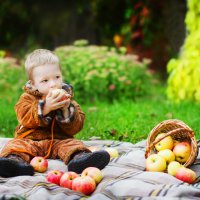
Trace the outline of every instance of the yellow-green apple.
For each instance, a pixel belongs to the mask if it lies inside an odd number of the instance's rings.
[[[47,181],[58,185],[60,184],[60,180],[63,174],[63,172],[59,170],[52,170],[48,172],[46,177]]]
[[[159,151],[158,154],[159,155],[163,157],[166,161],[167,165],[171,162],[175,160],[175,156],[173,152],[171,152],[173,151],[169,149],[166,149]]]
[[[101,149],[97,146],[89,146],[91,147],[86,147],[92,152],[100,150]]]
[[[175,176],[176,178],[185,182],[189,183],[193,183],[195,181],[196,177],[196,173],[192,170],[188,168],[184,167],[182,167],[178,169]]]
[[[112,147],[109,147],[104,149],[109,153],[110,157],[110,159],[119,157],[119,153],[117,149]]]
[[[176,161],[171,161],[173,162],[170,162],[167,168],[168,175],[169,173],[170,175],[175,176],[176,173],[179,168],[183,166],[178,162]]]
[[[174,145],[173,144],[173,140],[171,136],[168,136],[164,138],[159,142],[155,145],[156,150],[159,151],[166,149],[170,149],[170,150],[172,149]],[[161,138],[166,134],[164,133],[160,133],[160,135],[159,133],[155,139],[155,141]]]
[[[67,188],[72,189],[72,183],[75,178],[80,177],[80,175],[74,172],[70,171],[66,172],[62,175],[62,176],[60,180],[60,186]]]
[[[89,167],[85,169],[84,169],[81,175],[82,177],[89,176],[94,179],[96,184],[97,184],[102,180],[103,176],[102,171],[95,167]]]
[[[146,171],[158,172],[162,172],[165,171],[166,167],[166,163],[165,159],[161,156],[157,154],[151,154],[146,160]]]
[[[96,184],[94,179],[89,176],[83,176],[85,177],[80,176],[82,177],[78,177],[73,180],[72,185],[72,190],[80,192],[86,195],[90,195],[96,188]]]
[[[191,145],[187,142],[181,142],[179,143],[174,147],[173,151],[175,155],[175,160],[181,163],[185,163],[188,159],[191,153]]]
[[[37,156],[33,158],[30,162],[30,163],[33,167],[35,172],[36,171],[42,173],[46,171],[48,167],[48,163],[47,159],[44,159],[46,158],[39,156]]]

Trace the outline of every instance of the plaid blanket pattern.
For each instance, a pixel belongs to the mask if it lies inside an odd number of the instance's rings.
[[[45,178],[47,172],[42,174],[36,172],[34,176],[22,176],[10,178],[4,178],[0,177],[0,199],[8,199],[21,197],[21,199],[36,200],[55,200],[66,199],[70,200],[74,199],[105,200],[115,199],[118,200],[132,200],[130,199],[139,200],[145,200],[160,199],[165,200],[188,199],[200,199],[200,184],[198,181],[193,184],[187,184],[165,173],[157,172],[145,172],[145,160],[144,156],[145,148],[145,141],[142,141],[136,144],[125,142],[111,141],[107,140],[101,141],[96,140],[94,141],[84,141],[85,144],[89,146],[98,146],[102,148],[109,147],[107,146],[118,148],[120,155],[118,158],[111,160],[108,166],[102,170],[104,177],[90,197],[83,194],[47,182]],[[52,169],[58,169],[63,171],[67,171],[67,166],[59,160],[49,160],[49,166],[48,171]],[[9,139],[7,138],[0,138],[0,150]],[[199,180],[200,174],[200,165],[191,166],[197,173]]]

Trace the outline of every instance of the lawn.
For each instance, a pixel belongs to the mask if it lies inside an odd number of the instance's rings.
[[[165,99],[158,99],[141,99],[134,102],[132,101],[126,101],[119,103],[117,102],[111,105],[107,105],[103,103],[97,103],[94,107],[88,106],[83,106],[83,108],[86,113],[87,118],[86,119],[85,127],[77,137],[80,139],[87,139],[94,136],[100,137],[102,139],[110,139],[127,141],[135,143],[136,142],[147,138],[148,134],[152,129],[156,125],[162,121],[167,119],[174,118],[182,120],[194,130],[197,138],[200,139],[200,116],[198,111],[200,110],[200,105],[193,103],[187,103],[175,104],[171,103]]]
[[[143,139],[146,139],[149,133],[153,127],[162,121],[167,119],[174,118],[180,119],[190,126],[195,132],[197,139],[200,139],[200,117],[199,112],[200,108],[200,104],[192,102],[183,102],[179,104],[175,104],[169,101],[166,97],[163,91],[158,90],[159,92],[155,95],[144,98],[140,98],[134,101],[129,100],[125,100],[122,102],[115,102],[111,104],[103,102],[98,102],[85,105],[80,105],[86,114],[86,118],[85,125],[83,129],[76,137],[83,140],[87,140],[91,138],[95,138],[104,140],[106,139],[119,140],[126,141],[134,143]],[[6,100],[1,99],[0,102],[1,109],[0,110],[0,137],[12,137],[17,122],[14,110],[14,105],[16,100],[9,102]]]

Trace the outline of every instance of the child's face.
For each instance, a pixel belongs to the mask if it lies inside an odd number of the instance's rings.
[[[53,88],[60,89],[62,88],[62,76],[61,71],[58,65],[54,64],[46,64],[34,68],[32,72],[32,85],[41,93],[45,95],[47,95],[50,89],[55,89]]]

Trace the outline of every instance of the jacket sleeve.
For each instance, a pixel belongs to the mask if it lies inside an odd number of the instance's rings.
[[[79,105],[76,101],[73,100],[71,103],[74,109],[72,116],[68,119],[62,120],[57,120],[57,122],[60,127],[67,135],[72,136],[79,132],[83,127],[85,118],[85,114],[84,113],[81,109]]]
[[[36,128],[39,126],[48,126],[43,121],[38,115],[38,108],[39,100],[37,99],[33,96],[29,94],[25,93],[23,94],[22,94],[19,100],[15,106],[15,109],[18,121],[19,121],[19,123],[25,127],[30,128]]]

